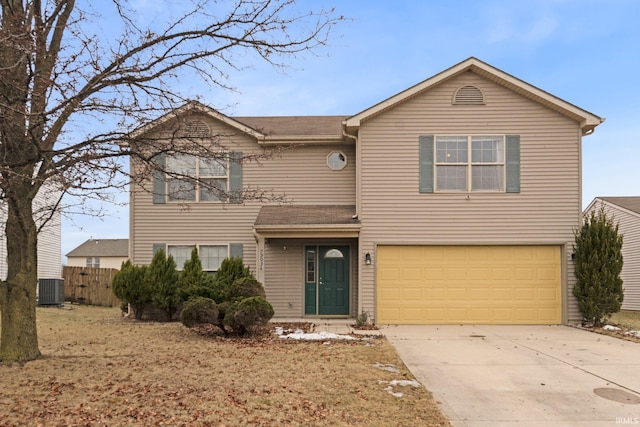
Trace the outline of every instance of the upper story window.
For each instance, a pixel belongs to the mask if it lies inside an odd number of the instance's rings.
[[[450,192],[493,192],[520,193],[520,135],[421,135],[419,139],[419,193]]]
[[[192,155],[184,154],[177,154],[167,157],[167,193],[168,201],[189,201],[198,202],[223,200],[221,195],[227,194],[229,177],[228,159],[200,159]]]
[[[504,136],[435,136],[435,161],[436,191],[504,191],[505,173],[505,159]]]
[[[159,166],[152,176],[153,183],[152,187],[153,195],[152,200],[154,204],[164,204],[168,202],[205,202],[218,201],[239,204],[243,202],[243,153],[234,151],[215,159],[204,159],[188,154],[182,153],[172,154],[160,153],[154,157],[154,162]]]
[[[86,260],[86,267],[92,267],[99,268],[100,266],[100,257],[87,257]]]

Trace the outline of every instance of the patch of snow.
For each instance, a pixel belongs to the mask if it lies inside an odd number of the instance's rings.
[[[604,330],[619,331],[621,330],[621,328],[610,325],[605,325],[603,328]]]
[[[399,392],[394,392],[394,387],[399,386],[403,387],[410,386],[417,388],[421,386],[419,382],[415,380],[399,380],[385,381],[379,380],[378,383],[381,384],[389,384],[384,390],[396,397],[403,397],[403,393]]]
[[[395,373],[399,373],[400,371],[395,365],[391,364],[382,364],[378,362],[377,362],[371,366],[387,371]]]
[[[350,335],[340,335],[324,331],[311,333],[306,333],[299,329],[296,330],[292,333],[285,334],[281,327],[276,327],[275,330],[276,334],[282,339],[307,340],[311,341],[330,340],[332,339],[337,340],[358,340]]]
[[[640,331],[628,331],[627,334],[629,335],[633,335],[640,338]]]
[[[409,386],[416,388],[419,388],[421,385],[418,381],[414,379],[415,380],[394,380],[387,382],[392,386],[400,386],[404,387]]]
[[[394,392],[392,387],[390,386],[389,386],[384,390],[386,391],[392,395],[399,398],[402,397],[403,397],[403,393],[399,392]]]

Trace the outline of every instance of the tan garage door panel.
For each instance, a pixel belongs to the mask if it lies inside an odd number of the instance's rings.
[[[557,246],[379,246],[377,250],[377,322],[381,324],[460,324],[464,323],[491,324],[561,324],[561,248]]]

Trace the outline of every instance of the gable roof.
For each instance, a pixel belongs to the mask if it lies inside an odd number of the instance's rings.
[[[331,116],[234,116],[233,119],[245,124],[265,135],[265,139],[271,138],[284,138],[288,137],[303,138],[311,137],[316,138],[334,138],[342,139],[342,122],[349,117],[345,115],[334,115]]]
[[[158,126],[184,114],[191,112],[200,112],[216,119],[240,131],[248,134],[259,140],[264,138],[265,135],[246,125],[237,121],[232,118],[221,113],[216,110],[201,103],[199,101],[191,100],[182,106],[169,112],[158,118],[142,126],[131,133],[130,139],[138,138]]]
[[[617,206],[630,211],[636,214],[640,215],[640,197],[635,197],[631,196],[627,197],[619,196],[621,197],[598,197],[591,203],[589,207],[598,200],[601,200],[606,202]]]
[[[129,257],[129,239],[89,239],[65,255],[68,257]]]
[[[349,118],[343,123],[348,133],[354,134],[361,123],[446,81],[467,71],[472,71],[488,79],[547,107],[573,119],[580,123],[583,135],[591,133],[604,119],[576,106],[486,63],[474,57],[471,57],[463,61],[361,112]]]
[[[197,101],[193,100],[180,107],[148,123],[131,133],[130,139],[138,138],[158,126],[184,114],[195,112],[204,114],[256,139],[260,144],[279,143],[290,141],[307,142],[343,142],[342,127],[342,122],[349,116],[345,115],[325,116],[242,116],[235,117],[226,115]]]

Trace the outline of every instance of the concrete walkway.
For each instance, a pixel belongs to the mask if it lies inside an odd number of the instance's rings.
[[[403,361],[416,378],[431,392],[445,414],[456,427],[533,426],[597,426],[640,425],[640,344],[564,326],[408,326],[382,326],[381,331],[395,347]]]

